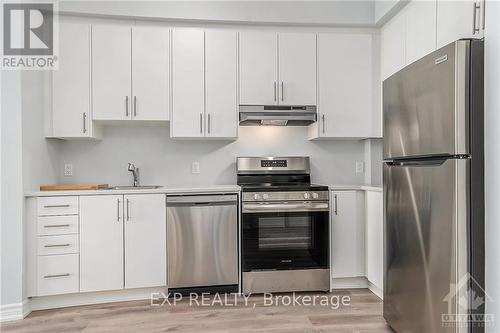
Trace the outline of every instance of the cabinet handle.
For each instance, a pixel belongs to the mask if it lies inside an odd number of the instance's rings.
[[[326,115],[322,114],[322,132],[325,133],[325,116]]]
[[[61,274],[45,275],[44,278],[53,278],[62,277],[66,277],[70,276],[70,273],[64,273],[66,274]]]
[[[64,227],[68,227],[71,225],[69,224],[60,224],[56,225],[45,225],[44,228],[53,228]]]
[[[85,112],[83,114],[83,133],[86,133],[87,132],[86,125],[86,120],[87,116]]]
[[[137,115],[137,100],[136,96],[134,96],[133,107],[134,117],[138,116]]]
[[[209,113],[207,116],[208,120],[208,124],[207,128],[208,134],[210,134],[211,128],[211,118]]]
[[[44,208],[67,208],[71,206],[68,204],[62,204],[60,205],[44,205]]]
[[[68,247],[72,244],[67,243],[69,244],[56,244],[44,245],[45,248],[63,247]]]
[[[335,193],[334,198],[334,214],[337,215],[338,215],[338,209],[337,204],[338,206],[337,200],[337,196]]]
[[[129,98],[127,95],[125,99],[126,105],[126,109],[125,107],[126,111],[126,115],[128,118],[129,114]]]
[[[119,223],[120,219],[120,199],[117,199],[117,220]]]
[[[282,80],[281,85],[281,101],[284,101],[284,83]]]
[[[480,31],[480,29],[476,27],[477,25],[477,10],[480,9],[480,5],[476,2],[474,2],[473,5],[473,25],[472,34],[474,35]]]
[[[129,199],[126,199],[126,212],[127,216],[126,219],[128,222],[130,218],[129,215]]]
[[[277,99],[277,83],[278,82],[274,81],[273,86],[274,97],[274,101],[278,100]]]
[[[204,114],[200,113],[200,133],[203,133],[203,115]]]
[[[485,30],[485,12],[486,2],[487,1],[483,0],[481,4],[482,10],[482,30]]]

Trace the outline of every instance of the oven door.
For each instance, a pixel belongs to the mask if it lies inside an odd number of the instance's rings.
[[[285,203],[243,203],[242,243],[243,271],[268,270],[279,270],[325,268],[329,268],[329,207],[328,202],[289,202]]]

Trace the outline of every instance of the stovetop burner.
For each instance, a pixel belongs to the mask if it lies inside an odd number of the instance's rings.
[[[237,182],[242,188],[242,192],[276,192],[299,191],[328,191],[328,186],[311,184],[310,175],[310,166],[309,157],[238,157],[237,162]]]

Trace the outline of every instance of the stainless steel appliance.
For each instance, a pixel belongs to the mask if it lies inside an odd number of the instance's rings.
[[[329,194],[327,186],[310,184],[310,166],[308,157],[238,157],[237,162],[237,173],[238,185],[242,186],[242,289],[244,293],[280,292],[318,290],[329,290]]]
[[[298,106],[276,105],[240,105],[239,124],[243,126],[257,126],[262,125],[285,126],[306,126],[315,122],[317,117],[316,106]]]
[[[385,259],[384,294],[384,316],[395,332],[481,332],[484,309],[484,238],[483,119],[483,42],[478,40],[460,40],[442,48],[403,69],[383,82],[384,142]]]
[[[238,280],[238,211],[237,206],[238,196],[233,194],[227,195],[199,195],[167,196],[167,264],[168,288],[197,288],[203,290],[212,290],[216,286],[228,291],[237,291]]]

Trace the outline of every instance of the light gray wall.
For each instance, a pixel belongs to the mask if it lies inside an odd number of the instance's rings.
[[[43,125],[44,121],[43,107],[44,103],[43,78],[43,72],[39,71],[24,71],[22,75],[22,110],[23,108],[22,123],[23,129],[22,133],[23,155],[23,186],[25,191],[37,190],[42,183],[56,183],[60,174],[58,169],[60,168],[58,146],[60,142],[55,140],[44,140],[44,129]]]
[[[22,124],[21,71],[1,71],[1,191],[0,250],[0,305],[21,303],[23,299],[23,280],[22,276],[23,270],[23,206],[22,165]]]
[[[383,139],[370,139],[371,149],[370,153],[371,167],[371,185],[377,186],[381,186],[383,182],[382,176],[383,170]]]
[[[146,184],[157,184],[171,186],[186,186],[220,184],[236,184],[235,160],[237,156],[286,155],[306,155],[311,157],[313,181],[326,184],[363,184],[365,175],[355,173],[355,161],[364,161],[364,150],[363,143],[359,141],[307,141],[307,127],[240,127],[239,139],[235,141],[183,140],[174,140],[169,137],[168,126],[130,125],[128,126],[105,126],[103,140],[98,142],[63,142],[60,149],[61,163],[73,163],[74,177],[60,177],[61,181],[67,183],[92,183],[129,184],[131,180],[130,172],[126,170],[127,162],[134,162],[141,170],[141,183]],[[201,172],[198,176],[191,174],[191,163],[195,161],[200,161]]]
[[[494,315],[495,319],[494,326],[486,327],[486,331],[491,333],[498,332],[500,328],[500,257],[500,207],[499,203],[500,197],[500,131],[500,96],[498,92],[500,85],[500,3],[496,1],[487,1],[485,22],[487,22],[485,33],[485,156],[485,205],[486,267],[486,292],[489,296],[486,305],[486,313]]]

